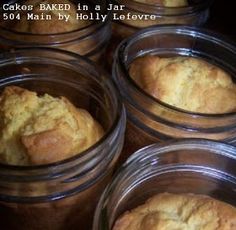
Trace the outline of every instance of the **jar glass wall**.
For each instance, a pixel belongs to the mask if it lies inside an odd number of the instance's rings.
[[[176,194],[184,194],[188,193],[199,194],[203,194],[230,204],[236,206],[235,198],[236,176],[235,163],[236,165],[235,147],[225,144],[217,142],[204,140],[181,140],[168,142],[164,144],[156,144],[143,148],[132,155],[121,168],[110,185],[106,189],[103,194],[97,207],[93,226],[93,230],[107,229],[111,229],[116,219],[123,213],[144,203],[149,198],[160,193],[166,192]]]
[[[117,90],[106,74],[86,59],[68,52],[49,49],[35,49],[23,49],[10,53],[2,53],[0,57],[0,89],[2,90],[7,86],[19,86],[36,92],[40,95],[46,93],[52,96],[63,96],[70,100],[75,106],[85,109],[101,124],[105,132],[102,139],[85,151],[70,158],[54,163],[36,166],[17,166],[0,164],[0,192],[1,228],[6,229],[73,229],[89,229],[95,206],[100,194],[109,180],[115,164],[123,146],[125,123],[125,116],[122,104],[119,100]]]

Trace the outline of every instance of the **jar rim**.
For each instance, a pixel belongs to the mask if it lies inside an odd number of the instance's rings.
[[[95,67],[97,72],[101,75],[106,76],[106,85],[109,84],[109,88],[113,90],[114,97],[117,101],[117,111],[116,116],[113,120],[113,122],[111,126],[104,136],[93,145],[87,149],[80,153],[66,159],[48,164],[38,165],[21,166],[17,165],[9,165],[0,163],[0,170],[9,170],[13,172],[22,172],[37,171],[37,170],[41,171],[46,169],[49,170],[59,170],[59,168],[68,166],[69,169],[69,164],[74,161],[78,161],[83,160],[84,157],[88,157],[89,153],[96,151],[96,149],[99,149],[102,145],[117,129],[119,123],[121,123],[125,116],[124,107],[121,101],[119,96],[119,92],[115,84],[110,80],[107,73],[89,59],[83,56],[64,50],[60,50],[52,48],[45,48],[47,47],[39,48],[33,47],[29,49],[25,48],[16,49],[10,52],[4,52],[0,54],[0,67],[7,63],[5,58],[12,59],[13,63],[17,63],[17,58],[21,58],[23,56],[22,53],[26,55],[32,55],[31,52],[38,52],[37,56],[38,55],[49,54],[55,54],[53,60],[53,61],[58,60],[57,56],[61,55],[72,58],[73,62],[69,65],[76,65],[76,60],[86,64],[91,67]],[[67,61],[66,64],[70,64]]]
[[[169,140],[165,142],[161,143],[155,143],[144,147],[134,152],[126,161],[122,166],[122,168],[129,168],[139,163],[144,165],[147,161],[148,162],[154,158],[164,155],[169,152],[185,150],[190,150],[188,151],[197,150],[201,150],[208,151],[212,154],[217,156],[221,156],[226,159],[230,159],[236,162],[236,147],[230,144],[215,140],[206,139],[200,138],[189,138],[187,139],[183,138],[173,140]],[[185,164],[181,163],[175,164],[169,164],[174,170],[180,167],[178,166],[188,167],[192,168],[192,165]],[[232,177],[236,184],[236,175],[225,173]],[[200,168],[205,166],[201,165],[198,165]],[[222,174],[226,172],[220,171]],[[118,176],[120,179],[123,176]],[[167,165],[170,163],[166,163]]]
[[[221,156],[225,159],[229,159],[236,162],[236,147],[232,145],[222,142],[215,140],[206,139],[200,138],[189,138],[187,139],[183,138],[173,140],[169,140],[165,142],[161,143],[155,143],[144,147],[134,152],[126,161],[122,166],[123,169],[130,169],[134,165],[139,164],[146,165],[146,163],[157,157],[161,157],[169,152],[185,150],[190,150],[188,151],[197,150],[202,150],[207,151],[213,155],[217,156]],[[167,167],[171,167],[173,171],[182,166],[188,168],[192,169],[193,164],[181,163],[166,163]],[[224,173],[233,178],[235,184],[236,182],[236,176],[220,170],[219,172]],[[117,181],[123,176],[117,174]],[[200,164],[196,167],[203,168],[206,167]],[[218,170],[216,167],[212,169]],[[213,168],[208,168],[211,169]]]
[[[126,5],[128,9],[134,9],[138,11],[143,12],[144,6],[146,10],[147,9],[148,12],[150,12],[167,16],[174,16],[190,14],[207,9],[214,1],[215,0],[202,0],[199,3],[192,5],[177,7],[170,7],[162,6],[159,4],[146,3],[140,2],[133,0],[128,1],[124,0],[113,0],[118,3]]]
[[[221,114],[222,113],[217,114],[213,114],[201,113],[189,111],[173,106],[162,101],[154,97],[146,92],[140,87],[136,84],[134,80],[130,77],[128,69],[125,62],[127,59],[129,46],[130,47],[140,39],[151,36],[152,35],[165,34],[186,35],[191,37],[198,38],[210,41],[215,43],[215,44],[223,47],[236,55],[236,43],[226,37],[222,35],[207,29],[198,28],[191,26],[167,25],[160,25],[156,26],[152,26],[149,28],[143,29],[137,32],[128,38],[123,40],[119,45],[116,51],[116,54],[118,65],[125,77],[125,79],[128,83],[131,89],[136,93],[140,94],[146,98],[149,102],[157,104],[172,111],[182,114],[188,115],[201,118],[225,118],[223,117],[232,118],[236,118],[236,112],[232,112]],[[114,71],[114,67],[116,63],[113,63],[113,71],[112,75],[116,82],[118,82],[115,75]],[[145,55],[145,53],[140,53],[139,56]],[[127,99],[127,95],[125,95],[125,99]]]
[[[170,140],[160,143],[155,143],[144,147],[136,151],[125,161],[116,174],[113,181],[107,186],[106,190],[111,187],[119,181],[123,176],[122,172],[124,171],[125,174],[127,174],[127,170],[134,166],[138,164],[147,165],[145,164],[154,158],[159,157],[169,152],[185,150],[201,150],[210,151],[211,154],[224,157],[236,161],[236,147],[232,145],[222,142],[214,140],[199,138],[190,138],[186,139],[181,137],[180,139]],[[190,166],[185,164],[169,164],[173,169],[182,166]],[[228,174],[233,178],[236,184],[236,175]],[[201,164],[199,167],[203,167]]]
[[[144,147],[138,150],[128,158],[124,165],[132,164],[133,162],[143,160],[143,152],[147,152],[149,153],[155,151],[155,156],[156,155],[167,152],[167,148],[165,147],[168,147],[168,151],[179,150],[189,150],[193,149],[210,150],[208,149],[213,150],[215,155],[220,155],[231,158],[236,161],[236,147],[232,145],[215,140],[204,139],[200,138],[199,139],[193,138],[189,138],[187,139],[168,140],[166,143],[155,143]],[[159,152],[156,152],[157,148]]]

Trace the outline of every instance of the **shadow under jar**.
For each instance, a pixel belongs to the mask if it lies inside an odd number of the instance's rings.
[[[46,93],[53,96],[63,96],[70,100],[74,105],[87,110],[102,126],[105,132],[103,138],[88,149],[68,159],[49,164],[34,166],[17,166],[0,164],[0,214],[1,229],[30,230],[45,229],[58,230],[90,229],[94,210],[100,195],[110,178],[115,164],[123,146],[125,123],[125,114],[122,104],[118,98],[116,89],[107,75],[87,60],[77,55],[64,51],[43,48],[41,49],[19,50],[12,53],[2,53],[0,60],[0,91],[9,85],[19,86],[36,92],[40,95]]]
[[[86,1],[70,0],[71,4],[73,4],[77,10],[75,15],[70,15],[70,19],[75,23],[80,21],[83,13],[83,16],[87,15],[86,19],[87,25],[72,31],[54,33],[32,32],[23,32],[14,30],[13,25],[8,26],[8,23],[13,23],[9,19],[5,21],[1,19],[4,24],[0,24],[0,48],[3,50],[8,50],[16,48],[35,47],[48,47],[60,49],[76,53],[98,62],[104,53],[111,34],[111,14],[107,10],[109,2],[108,0],[102,1],[92,1],[94,0]],[[42,22],[41,27],[46,27],[46,23],[51,21],[44,19],[29,19],[28,23],[37,22]],[[100,20],[89,20],[92,14],[94,18],[98,14],[103,14],[107,16],[104,21]],[[57,20],[55,13],[51,14],[56,18],[54,24],[50,25],[54,27],[59,26],[61,31],[66,24],[60,25],[60,20]],[[24,5],[25,1],[21,0],[9,1],[9,3],[14,4]],[[15,12],[14,11],[4,10],[3,11],[0,17],[5,13],[9,15]],[[84,4],[90,9],[87,11],[82,11],[81,9]],[[21,23],[23,19],[22,14],[27,14],[27,11],[20,11]],[[40,14],[37,12],[40,18],[41,13],[44,14],[44,18],[46,18],[47,11],[40,11]],[[65,10],[63,11],[56,11],[56,14],[62,12],[62,14],[70,14]],[[100,11],[95,11],[95,6],[100,5]],[[50,0],[49,2],[44,2],[43,4],[51,6]],[[20,20],[16,20],[15,24]],[[33,9],[37,7],[35,5]],[[29,11],[30,14],[33,11]]]
[[[93,230],[99,230],[103,229],[110,230],[113,226],[118,217],[126,211],[130,210],[144,203],[149,198],[160,193],[168,192],[174,194],[184,194],[189,193],[206,195],[216,199],[230,204],[236,206],[235,196],[236,194],[236,172],[235,168],[236,160],[236,148],[233,146],[214,141],[189,139],[189,140],[170,141],[164,144],[155,144],[144,148],[138,151],[131,156],[116,175],[111,184],[109,184],[101,197],[96,210],[93,225]],[[168,212],[172,212],[170,207]],[[178,215],[173,213],[174,216]]]
[[[165,103],[153,97],[147,93],[132,80],[129,74],[129,67],[133,60],[138,57],[148,55],[156,55],[160,57],[173,57],[177,56],[194,57],[199,58],[224,70],[230,75],[235,83],[236,79],[236,49],[231,43],[224,40],[219,36],[213,33],[192,27],[174,26],[159,26],[141,31],[123,42],[121,44],[117,50],[115,60],[113,66],[113,77],[117,85],[121,92],[127,111],[128,119],[126,133],[124,157],[142,147],[150,144],[175,138],[203,138],[217,140],[233,144],[236,144],[236,112],[224,114],[212,114],[196,113],[183,110]]]

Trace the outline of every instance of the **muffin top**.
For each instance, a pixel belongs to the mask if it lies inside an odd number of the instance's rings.
[[[160,58],[162,57],[148,55],[143,57],[138,58],[132,62],[129,71],[131,78],[146,92],[156,98],[168,104],[188,111],[200,113],[213,114],[219,114],[232,112],[236,112],[236,86],[233,82],[231,76],[221,69],[203,60],[196,58],[178,56],[180,57]]]
[[[148,4],[156,4],[161,5],[167,7],[181,7],[188,6],[188,1],[186,0],[135,0],[135,1]]]
[[[230,205],[207,196],[190,194],[179,194],[161,193],[151,198],[144,204],[134,209],[123,214],[116,222],[112,230],[184,230],[236,230],[236,208]]]
[[[87,26],[92,23],[87,20],[77,20],[76,17],[77,10],[75,4],[68,0],[28,0],[24,2],[23,1],[22,5],[33,5],[33,11],[27,11],[21,12],[21,20],[17,20],[13,22],[6,21],[3,26],[8,27],[12,30],[19,32],[29,33],[34,34],[55,34],[68,32],[77,30]],[[70,10],[63,10],[47,8],[46,10],[40,10],[40,4],[43,4],[51,6],[53,4],[70,4]],[[39,15],[40,20],[27,20],[27,14]],[[58,14],[70,16],[69,17],[68,21],[64,20],[58,20]],[[51,15],[51,20],[46,20],[46,15]],[[43,19],[41,19],[41,15],[43,15]],[[19,12],[14,12],[17,13]]]
[[[64,97],[59,98],[53,97],[47,94],[39,96],[34,92],[15,86],[11,86],[5,88],[0,97],[0,162],[7,164],[20,165],[34,165],[51,163],[71,157],[87,149],[98,141],[103,136],[104,132],[102,128],[86,110],[77,108]]]

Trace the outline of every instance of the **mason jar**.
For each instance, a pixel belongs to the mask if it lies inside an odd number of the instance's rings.
[[[90,23],[84,27],[71,31],[56,33],[47,33],[45,34],[36,32],[34,33],[17,31],[12,28],[12,26],[4,26],[4,24],[0,24],[0,48],[5,51],[16,48],[35,47],[48,47],[60,49],[72,52],[86,57],[94,61],[99,61],[99,59],[103,57],[106,47],[111,35],[111,13],[107,10],[109,2],[108,0],[102,1],[95,1],[91,0],[84,5],[89,6],[88,16],[85,20]],[[91,14],[93,14],[95,18],[96,14],[108,15],[103,22],[101,19],[97,20],[90,20]],[[21,0],[16,0],[14,1],[7,1],[4,3],[16,3],[22,5],[25,3]],[[77,0],[70,0],[77,8],[77,4],[81,3]],[[97,5],[101,6],[99,11],[95,11],[95,6]],[[81,10],[76,11],[80,15],[83,11]],[[59,21],[53,25],[55,26],[59,26]],[[13,12],[9,11],[6,11],[8,15]],[[77,21],[74,17],[72,21]],[[46,14],[43,10],[42,12]],[[2,17],[2,22],[4,22]],[[45,22],[42,20],[43,24]],[[19,20],[23,20],[22,18]],[[67,11],[63,12],[66,13]]]
[[[136,207],[142,204],[151,197],[161,193],[180,194],[202,194],[227,203],[236,207],[236,202],[235,198],[236,192],[236,148],[230,145],[218,142],[199,139],[189,139],[187,140],[175,140],[164,143],[154,144],[140,150],[135,153],[125,162],[112,181],[107,187],[101,197],[96,209],[93,225],[93,230],[111,230],[115,222],[123,213]]]
[[[88,60],[75,54],[68,52],[45,48],[19,49],[13,52],[0,54],[0,90],[12,85],[22,87],[36,92],[40,95],[46,93],[53,96],[64,96],[76,106],[87,110],[102,126],[105,132],[104,136],[95,144],[88,149],[67,159],[48,164],[32,166],[23,166],[0,164],[0,214],[1,229],[30,230],[45,229],[55,230],[68,229],[90,229],[94,210],[99,196],[110,179],[115,164],[123,146],[125,123],[125,112],[116,90],[109,76]]]
[[[123,41],[117,50],[113,67],[113,77],[122,95],[127,111],[128,122],[127,127],[125,149],[128,153],[133,152],[142,147],[154,143],[179,138],[202,138],[218,140],[232,144],[236,143],[236,112],[221,114],[212,114],[196,113],[183,110],[165,103],[151,96],[142,89],[133,81],[129,75],[129,67],[133,60],[138,57],[148,55],[157,55],[161,57],[183,56],[200,58],[224,70],[231,75],[234,82],[236,81],[236,48],[233,43],[212,32],[192,27],[178,26],[157,26],[140,31],[128,39]]]

